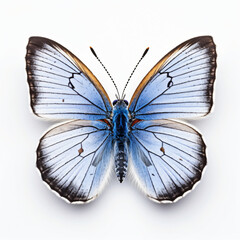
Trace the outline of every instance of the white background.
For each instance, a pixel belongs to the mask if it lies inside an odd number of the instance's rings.
[[[240,85],[239,62],[240,20],[238,1],[185,1],[152,1],[102,1],[59,1],[1,1],[0,14],[0,28],[1,34],[0,43],[0,108],[1,112],[0,127],[0,239],[79,239],[83,240],[102,239],[140,239],[240,239],[239,219],[240,211],[239,199],[240,195],[239,178],[240,165],[239,146],[239,103]],[[192,192],[175,204],[160,205],[148,200],[128,179],[120,185],[114,175],[98,199],[87,205],[69,205],[50,191],[43,183],[35,166],[35,151],[40,137],[53,123],[35,117],[31,111],[25,68],[25,48],[29,37],[36,35],[50,38],[62,44],[79,57],[94,73],[101,82],[113,101],[115,93],[113,85],[105,72],[90,52],[89,46],[93,46],[115,80],[121,91],[133,68],[147,46],[151,48],[137,70],[127,90],[126,99],[130,99],[131,95],[142,78],[159,59],[174,47],[187,39],[201,35],[212,35],[217,46],[218,63],[213,112],[207,117],[191,122],[203,135],[208,148],[208,166],[201,182]]]

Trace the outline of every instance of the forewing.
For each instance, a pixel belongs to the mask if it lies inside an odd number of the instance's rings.
[[[160,202],[163,201],[173,201],[182,195],[193,187],[195,183],[199,181],[206,163],[205,145],[201,136],[197,131],[190,127],[179,122],[167,120],[155,120],[151,121],[141,121],[132,126],[132,131],[130,135],[130,144],[129,148],[133,167],[133,171],[140,186],[150,199]]]
[[[107,94],[101,84],[91,72],[80,60],[64,47],[52,40],[40,37],[31,37],[27,46],[26,63],[26,67],[31,98],[31,105],[34,113],[42,117],[61,119],[83,119],[90,120],[103,119],[109,116],[112,108],[111,103]]]
[[[55,191],[70,202],[86,202],[92,200],[96,197],[106,181],[106,179],[110,170],[110,162],[112,154],[112,141],[111,132],[107,124],[101,121],[93,121],[75,120],[54,128],[45,134],[40,141],[40,142],[37,152],[37,166],[41,173],[43,180]]]
[[[130,102],[129,109],[133,118],[150,120],[155,119],[180,118],[187,118],[203,116],[210,112],[212,105],[213,84],[215,79],[216,61],[216,49],[212,37],[208,36],[203,36],[188,40],[175,48],[156,64],[153,68],[142,81],[136,90]]]

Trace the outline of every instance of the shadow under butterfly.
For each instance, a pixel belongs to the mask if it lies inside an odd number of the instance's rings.
[[[78,58],[65,48],[52,40],[40,37],[31,37],[27,46],[26,67],[31,98],[31,106],[35,115],[52,119],[73,119],[50,130],[41,138],[37,151],[37,166],[45,182],[62,197],[72,203],[83,203],[91,201],[97,197],[111,171],[114,162],[115,172],[121,183],[126,176],[129,164],[138,183],[142,190],[151,199],[158,202],[173,202],[193,187],[195,183],[199,181],[206,163],[205,145],[200,133],[191,127],[181,122],[167,119],[195,118],[204,116],[210,112],[213,102],[212,98],[216,67],[216,48],[211,36],[201,36],[189,40],[181,44],[172,50],[153,67],[141,82],[134,93],[129,104],[124,98],[124,88],[121,98],[117,88],[117,99],[112,104],[105,90],[93,74]],[[101,63],[93,49],[93,53]],[[147,49],[138,64],[146,53]]]

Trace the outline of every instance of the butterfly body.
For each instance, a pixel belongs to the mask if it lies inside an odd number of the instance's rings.
[[[41,138],[37,151],[37,166],[43,179],[52,189],[69,202],[82,203],[88,202],[96,198],[103,187],[111,171],[112,162],[115,166],[115,172],[120,182],[124,180],[129,165],[135,179],[142,190],[151,199],[158,202],[173,202],[180,198],[194,186],[201,178],[203,170],[207,163],[206,152],[206,147],[201,135],[198,131],[177,119],[188,119],[205,116],[210,112],[213,102],[213,87],[215,79],[216,63],[216,48],[211,36],[200,36],[186,41],[176,47],[162,58],[147,74],[136,89],[129,103],[118,95],[118,99],[112,103],[102,85],[84,63],[68,50],[56,42],[42,37],[31,37],[27,47],[26,64],[31,100],[31,107],[36,115],[52,119],[71,119],[50,130]]]
[[[121,183],[125,177],[127,172],[128,160],[128,149],[127,145],[129,132],[129,115],[126,103],[122,100],[118,100],[115,105],[113,111],[113,116],[112,120],[113,126],[114,151],[115,171],[118,178]]]

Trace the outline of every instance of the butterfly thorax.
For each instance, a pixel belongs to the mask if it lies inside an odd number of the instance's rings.
[[[115,172],[120,182],[122,182],[126,175],[128,163],[128,150],[127,146],[128,136],[128,122],[129,120],[128,115],[128,111],[127,106],[123,100],[119,100],[115,105],[113,111],[113,116],[112,120],[113,124],[113,128],[114,148]]]

